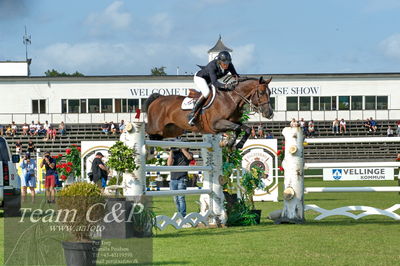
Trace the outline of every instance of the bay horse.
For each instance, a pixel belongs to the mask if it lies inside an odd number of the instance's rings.
[[[147,100],[144,108],[147,113],[148,122],[146,125],[146,131],[150,139],[154,140],[158,140],[180,136],[186,131],[197,132],[207,134],[214,134],[234,131],[234,136],[229,141],[227,146],[232,147],[243,130],[245,134],[235,147],[241,149],[251,133],[251,129],[240,122],[240,119],[243,113],[245,104],[253,105],[265,118],[272,119],[273,115],[273,111],[270,100],[271,92],[268,86],[272,78],[265,80],[261,77],[258,79],[254,78],[240,77],[234,90],[230,91],[222,91],[216,90],[216,96],[214,101],[210,107],[199,114],[194,126],[189,126],[187,116],[191,110],[182,110],[181,106],[184,96],[173,95],[163,96],[157,93],[151,94]]]

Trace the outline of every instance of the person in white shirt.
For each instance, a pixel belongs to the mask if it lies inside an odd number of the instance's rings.
[[[346,123],[344,119],[342,118],[340,122],[340,133],[346,133],[347,128],[346,127]]]

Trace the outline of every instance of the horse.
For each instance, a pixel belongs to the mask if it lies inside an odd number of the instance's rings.
[[[202,110],[202,113],[198,116],[194,126],[189,126],[187,116],[191,110],[182,110],[181,106],[184,96],[172,95],[164,96],[157,93],[151,94],[147,100],[144,109],[147,114],[146,132],[151,140],[160,140],[164,138],[171,138],[180,136],[186,131],[196,132],[206,134],[215,134],[229,132],[234,132],[233,136],[226,145],[231,148],[235,143],[240,133],[244,131],[245,133],[235,147],[241,149],[251,133],[251,129],[240,122],[244,109],[245,104],[250,104],[267,119],[272,119],[273,115],[273,111],[270,100],[271,92],[268,86],[272,79],[264,80],[262,76],[259,79],[255,78],[242,77],[237,80],[235,88],[229,91],[224,91],[216,90],[215,100],[207,110]]]

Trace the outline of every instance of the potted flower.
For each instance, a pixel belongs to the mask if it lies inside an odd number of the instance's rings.
[[[241,185],[244,191],[244,199],[249,208],[251,214],[255,214],[255,220],[257,224],[260,224],[261,210],[256,210],[255,207],[253,199],[255,192],[256,189],[264,189],[264,184],[262,180],[264,173],[262,169],[258,167],[254,167],[249,170],[245,172],[241,179]]]
[[[56,167],[59,174],[60,179],[64,181],[68,185],[72,183],[81,176],[81,148],[76,145],[77,144],[73,144],[68,148],[66,149],[65,162],[66,163],[57,163]],[[60,157],[61,153],[60,155],[57,157]]]
[[[67,227],[71,233],[72,239],[63,242],[64,253],[67,265],[95,265],[95,262],[100,241],[94,241],[91,236],[91,232],[95,229],[97,225],[104,215],[104,208],[103,204],[98,204],[104,202],[104,199],[99,188],[93,184],[82,182],[78,182],[63,188],[60,192],[60,196],[57,202],[59,209],[60,219]]]

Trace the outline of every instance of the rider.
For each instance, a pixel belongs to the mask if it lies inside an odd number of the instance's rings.
[[[233,84],[224,84],[218,81],[219,78],[221,78],[230,72],[235,78],[239,77],[232,63],[231,55],[226,51],[221,51],[215,59],[211,61],[199,71],[194,75],[194,82],[197,88],[197,89],[201,91],[202,95],[195,104],[192,110],[188,116],[189,125],[194,126],[194,122],[196,118],[195,113],[201,108],[205,102],[210,92],[209,85],[212,84],[215,88],[225,90],[233,90]]]

